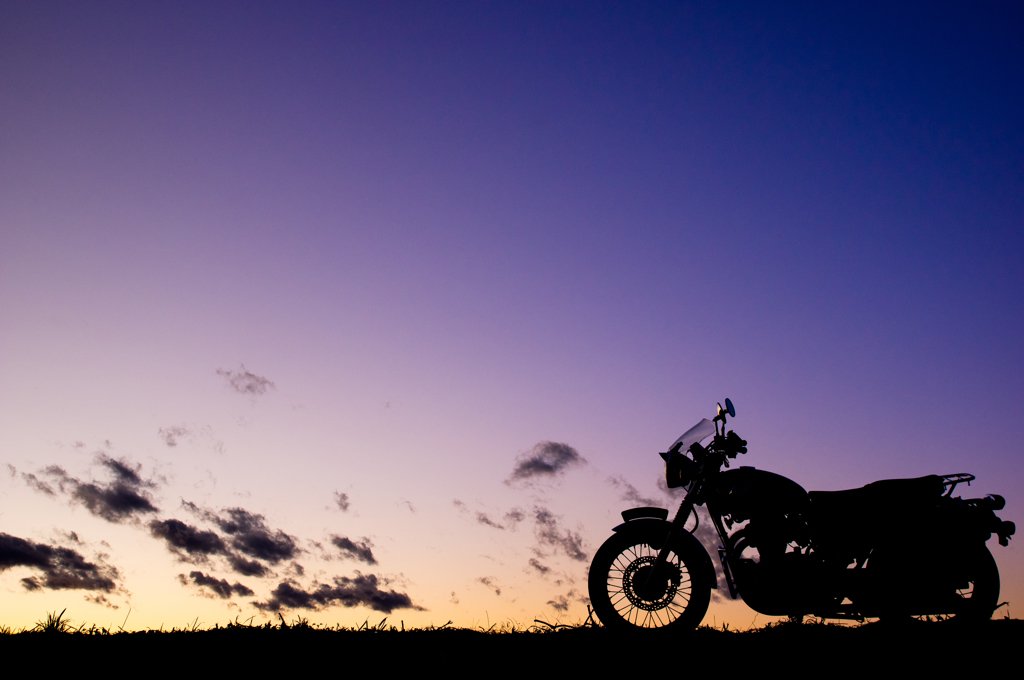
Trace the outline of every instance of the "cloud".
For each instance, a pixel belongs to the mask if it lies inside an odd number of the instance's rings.
[[[538,478],[553,477],[562,472],[569,467],[586,464],[585,459],[572,447],[567,444],[547,441],[543,441],[534,446],[530,452],[519,456],[512,473],[506,481],[506,485],[518,482],[528,482]]]
[[[619,475],[608,478],[608,482],[614,487],[622,490],[621,500],[637,504],[638,506],[655,507],[664,507],[664,503],[658,499],[642,496],[638,490],[632,485],[622,475]]]
[[[525,514],[520,508],[514,508],[504,515],[504,520],[509,525],[510,529],[514,531],[517,524],[525,519]]]
[[[22,478],[28,486],[36,491],[52,497],[56,496],[56,493],[50,485],[37,478],[36,475],[29,473],[21,473]]]
[[[166,428],[161,428],[158,430],[158,434],[164,441],[168,447],[176,447],[178,438],[182,438],[191,434],[189,430],[183,426],[173,426]]]
[[[84,543],[75,531],[67,532],[60,529],[55,529],[55,533],[59,534],[63,540],[64,543],[71,543],[79,545],[84,545]]]
[[[237,507],[224,510],[225,517],[209,513],[209,517],[223,533],[231,537],[230,544],[233,548],[244,554],[275,565],[282,560],[291,560],[302,552],[296,543],[296,539],[280,530],[271,530],[266,526],[264,516]]]
[[[450,600],[453,604],[458,605],[460,601],[455,591],[452,591]]]
[[[205,563],[210,555],[222,555],[232,570],[245,576],[262,578],[272,573],[261,561],[274,565],[284,561],[291,561],[303,551],[296,543],[296,539],[282,531],[268,528],[262,515],[252,513],[242,508],[230,508],[219,514],[183,499],[182,506],[198,517],[213,524],[220,533],[201,529],[176,519],[154,520],[149,525],[151,534],[166,541],[170,550],[178,555],[182,560],[198,564]]]
[[[331,535],[331,543],[336,546],[344,556],[373,565],[378,563],[372,552],[372,544],[369,539],[364,537],[359,543],[354,542],[346,537],[335,535]]]
[[[142,479],[138,473],[141,468],[141,464],[133,466],[123,459],[114,459],[102,453],[97,455],[97,462],[110,470],[118,482],[134,487],[155,487],[154,483]]]
[[[562,613],[567,612],[569,605],[567,598],[563,595],[559,595],[553,600],[548,601],[547,604],[556,610]]]
[[[501,596],[501,591],[494,578],[489,576],[487,577],[480,577],[476,579],[476,581],[494,590],[496,596]]]
[[[111,609],[119,609],[119,606],[113,603],[102,593],[95,593],[92,595],[86,595],[84,599],[95,604],[101,605]]]
[[[458,499],[453,499],[452,504],[460,513],[464,513],[468,511],[466,504],[462,501]]]
[[[500,530],[504,530],[506,528],[504,526],[491,520],[487,514],[482,512],[476,512],[476,521],[481,524],[495,528]]]
[[[407,594],[398,592],[392,589],[385,590],[380,587],[388,582],[372,574],[363,575],[357,572],[355,578],[335,577],[331,584],[317,584],[309,590],[305,590],[293,581],[282,581],[272,592],[267,602],[252,602],[254,606],[265,611],[278,611],[284,608],[317,610],[337,604],[349,608],[359,606],[365,606],[377,611],[389,614],[396,609],[410,609],[424,611],[424,609],[414,604]]]
[[[535,558],[531,558],[528,563],[534,569],[539,573],[546,576],[551,570],[551,568],[542,564]]]
[[[560,549],[570,558],[577,561],[586,561],[588,556],[583,549],[583,539],[579,534],[567,529],[562,530],[558,523],[558,518],[545,508],[539,507],[534,507],[535,535],[540,544],[550,546],[556,549]]]
[[[230,388],[241,394],[259,396],[264,394],[269,390],[276,389],[275,384],[266,378],[250,372],[241,364],[238,371],[233,371],[217,369],[217,374],[225,377]]]
[[[346,512],[350,509],[350,501],[348,495],[344,493],[334,492],[334,499],[336,504],[341,511]]]
[[[205,560],[206,556],[218,554],[227,554],[227,547],[222,538],[212,531],[205,531],[176,519],[154,520],[149,523],[150,532],[155,537],[165,540],[172,551],[184,556],[201,561]]]
[[[45,495],[53,496],[57,495],[50,485],[36,477],[36,475],[29,473],[21,473],[22,480],[32,489]],[[8,472],[13,479],[18,476],[17,468],[11,464],[7,464]]]
[[[249,576],[261,578],[271,574],[270,570],[262,564],[254,560],[249,560],[239,555],[230,552],[227,556],[229,564],[234,571],[245,576]]]
[[[34,591],[43,589],[58,590],[78,589],[110,593],[118,588],[117,581],[119,574],[116,568],[102,563],[98,564],[88,562],[81,553],[71,548],[41,544],[0,532],[0,572],[18,566],[33,568],[42,572],[41,577],[33,576],[20,579],[25,590]]]
[[[47,466],[41,473],[51,478],[60,492],[71,496],[72,501],[84,505],[89,512],[110,522],[117,523],[137,519],[137,515],[159,511],[152,501],[148,490],[157,487],[154,482],[142,478],[139,473],[141,466],[133,465],[124,459],[115,459],[99,452],[96,457],[96,463],[107,469],[114,479],[110,482],[84,481],[71,476],[61,467],[54,465]],[[42,481],[33,475],[23,475],[26,484],[37,491],[52,496],[56,494],[52,485]]]
[[[255,594],[253,590],[242,584],[237,582],[232,585],[227,580],[214,578],[199,571],[192,571],[187,578],[184,574],[179,574],[178,578],[184,586],[189,584],[188,578],[192,579],[192,584],[199,588],[207,588],[222,599],[229,599],[232,595],[245,596],[251,596]]]
[[[119,523],[127,519],[133,518],[137,513],[150,513],[158,510],[152,503],[145,493],[141,493],[127,485],[119,483],[103,487],[94,483],[83,483],[78,485],[73,494],[75,499],[82,504],[93,514],[114,523]]]

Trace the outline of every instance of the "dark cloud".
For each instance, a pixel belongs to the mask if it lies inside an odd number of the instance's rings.
[[[563,550],[567,556],[576,561],[586,561],[588,556],[583,549],[583,539],[579,534],[567,529],[563,530],[559,525],[558,518],[545,508],[535,506],[534,510],[535,528],[535,536],[540,544]]]
[[[210,518],[224,534],[230,536],[230,545],[243,554],[275,565],[282,560],[291,560],[301,552],[295,538],[280,530],[272,530],[267,527],[263,516],[238,507],[225,510],[223,515],[207,514]]]
[[[331,535],[331,543],[338,548],[342,555],[371,565],[378,564],[372,552],[372,544],[370,540],[364,537],[360,542],[354,542],[346,537],[335,535]]]
[[[219,514],[189,501],[182,500],[182,506],[188,511],[205,521],[213,524],[219,532],[204,530],[176,519],[154,520],[149,525],[151,534],[166,541],[169,548],[185,561],[203,565],[211,555],[222,555],[232,570],[241,575],[260,578],[273,574],[262,562],[274,565],[284,561],[292,560],[304,551],[296,545],[296,539],[280,530],[273,530],[267,527],[264,517],[241,508],[230,508]]]
[[[37,478],[36,475],[29,473],[22,473],[21,476],[23,480],[28,486],[36,491],[52,497],[57,495],[52,487],[47,483]]]
[[[193,502],[182,499],[181,502],[181,507],[185,509],[189,512],[198,517],[212,521],[211,518],[215,516],[211,511],[199,506]]]
[[[474,516],[477,523],[489,527],[500,530],[504,530],[509,529],[514,531],[518,523],[525,519],[525,515],[521,509],[517,508],[513,509],[505,513],[502,521],[492,518],[489,514],[482,511],[475,511]],[[469,509],[465,503],[455,498],[452,502],[453,506],[462,514],[468,513]]]
[[[511,530],[515,530],[517,524],[525,519],[526,515],[520,508],[514,508],[504,515],[504,520],[509,526]]]
[[[83,483],[78,485],[73,493],[73,498],[82,504],[93,514],[114,523],[119,523],[127,519],[133,518],[136,514],[158,512],[156,508],[147,495],[123,483],[117,482],[111,485],[103,486],[92,483]]]
[[[265,394],[269,390],[276,389],[274,383],[266,378],[250,372],[241,364],[238,371],[233,371],[217,369],[217,374],[225,377],[229,386],[238,393],[247,395],[258,396]]]
[[[614,487],[622,491],[621,499],[627,502],[634,503],[638,506],[655,507],[664,507],[663,501],[653,498],[645,497],[621,475],[609,477],[608,482]]]
[[[193,560],[203,560],[206,556],[220,554],[227,554],[227,547],[222,538],[212,531],[205,531],[176,519],[152,520],[149,525],[150,531],[153,536],[165,540],[172,551],[186,555]]]
[[[251,596],[255,594],[253,590],[238,582],[231,584],[226,579],[216,579],[215,577],[209,576],[199,571],[192,571],[187,578],[184,574],[179,574],[179,579],[184,586],[189,584],[188,578],[192,579],[191,583],[198,588],[207,588],[222,599],[229,599],[232,595],[245,596]]]
[[[553,600],[548,601],[547,604],[561,613],[567,612],[569,605],[568,599],[563,595],[559,595]]]
[[[189,430],[183,426],[172,426],[167,428],[161,428],[158,430],[158,434],[168,447],[177,447],[177,439],[187,436],[191,434]]]
[[[73,531],[69,532],[64,531],[56,528],[55,532],[62,537],[64,543],[71,543],[79,545],[84,545],[84,543],[79,537],[77,533]]]
[[[497,529],[504,530],[505,528],[504,526],[494,521],[485,513],[481,512],[476,512],[476,521],[481,524],[492,527]]]
[[[411,513],[415,514],[416,510],[414,506],[410,501],[406,500],[405,500],[400,503],[400,505],[405,505]]]
[[[480,577],[476,579],[476,581],[494,590],[496,596],[501,596],[501,591],[494,578],[488,576],[486,577]]]
[[[547,441],[543,441],[534,446],[531,451],[518,457],[512,473],[506,481],[507,484],[546,477],[552,477],[572,466],[581,465],[586,463],[585,459],[572,447],[567,444]]]
[[[103,593],[95,593],[94,594],[85,596],[84,599],[89,602],[107,607],[111,609],[119,609],[119,606],[110,601]]]
[[[306,609],[317,610],[334,605],[348,607],[365,606],[377,611],[389,614],[396,609],[410,609],[423,611],[423,608],[414,604],[407,594],[398,592],[392,589],[385,590],[380,586],[387,586],[387,582],[372,574],[364,575],[357,572],[355,578],[336,577],[331,584],[317,584],[309,590],[305,590],[293,581],[283,581],[272,591],[270,599],[265,602],[253,602],[254,606],[265,611],[278,611],[282,609]]]
[[[50,478],[60,492],[71,496],[72,501],[83,505],[93,514],[114,523],[137,519],[138,515],[159,511],[152,501],[148,490],[157,487],[154,482],[142,478],[139,473],[141,466],[134,465],[123,459],[114,459],[103,453],[98,453],[95,461],[107,470],[113,478],[111,482],[83,481],[71,476],[61,467],[53,465],[47,467],[40,473]],[[32,475],[22,475],[27,485],[40,492],[49,495],[57,495],[52,485]]]
[[[346,512],[350,509],[350,501],[348,495],[344,493],[334,492],[334,499],[337,506],[341,511]]]
[[[541,563],[535,558],[531,558],[529,561],[529,565],[539,573],[542,575],[547,575],[551,571],[550,567],[546,566]]]
[[[254,560],[249,560],[239,555],[230,552],[227,556],[228,561],[232,569],[241,575],[262,578],[271,574],[270,570],[262,564]]]
[[[113,566],[88,562],[81,553],[71,548],[41,544],[0,532],[0,572],[18,566],[33,568],[41,571],[41,576],[32,576],[21,579],[23,587],[30,591],[45,589],[56,590],[78,589],[110,593],[117,589],[118,572]]]
[[[133,465],[122,459],[114,459],[102,453],[97,455],[97,463],[107,468],[114,476],[118,482],[129,485],[133,487],[145,487],[152,488],[156,485],[150,481],[143,480],[139,474],[142,465]]]
[[[451,597],[450,601],[454,604],[458,605],[460,601],[455,591],[451,591]]]

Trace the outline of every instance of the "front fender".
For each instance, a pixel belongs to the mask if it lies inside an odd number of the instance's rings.
[[[667,538],[672,527],[672,523],[666,520],[655,517],[642,517],[628,521],[613,528],[615,532],[635,529],[648,531],[655,535],[662,535],[662,541]],[[689,531],[681,530],[673,539],[682,542],[691,542],[701,549],[694,552],[700,555],[700,563],[695,568],[701,571],[716,590],[718,580],[712,560],[705,547]]]

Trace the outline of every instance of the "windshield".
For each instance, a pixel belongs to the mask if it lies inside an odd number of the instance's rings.
[[[681,435],[672,445],[673,447],[682,442],[681,451],[687,451],[692,444],[697,443],[709,436],[714,435],[716,430],[713,422],[703,418],[701,421]]]

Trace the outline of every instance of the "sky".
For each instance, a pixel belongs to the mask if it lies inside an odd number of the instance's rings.
[[[627,507],[679,503],[663,489],[661,451],[729,396],[738,410],[731,424],[750,444],[742,463],[782,474],[810,489],[851,489],[878,479],[969,472],[978,478],[963,496],[1005,495],[1002,519],[1024,520],[1024,131],[1024,11],[1018,3],[216,2],[7,2],[0,3],[0,459],[0,592],[4,625],[21,628],[63,608],[74,622],[136,629],[301,617],[320,624],[482,625],[585,620],[588,563]],[[990,540],[1011,616],[1024,612],[1024,562],[1016,539],[1005,548]],[[728,596],[714,598],[705,623],[745,628],[767,620]]]

